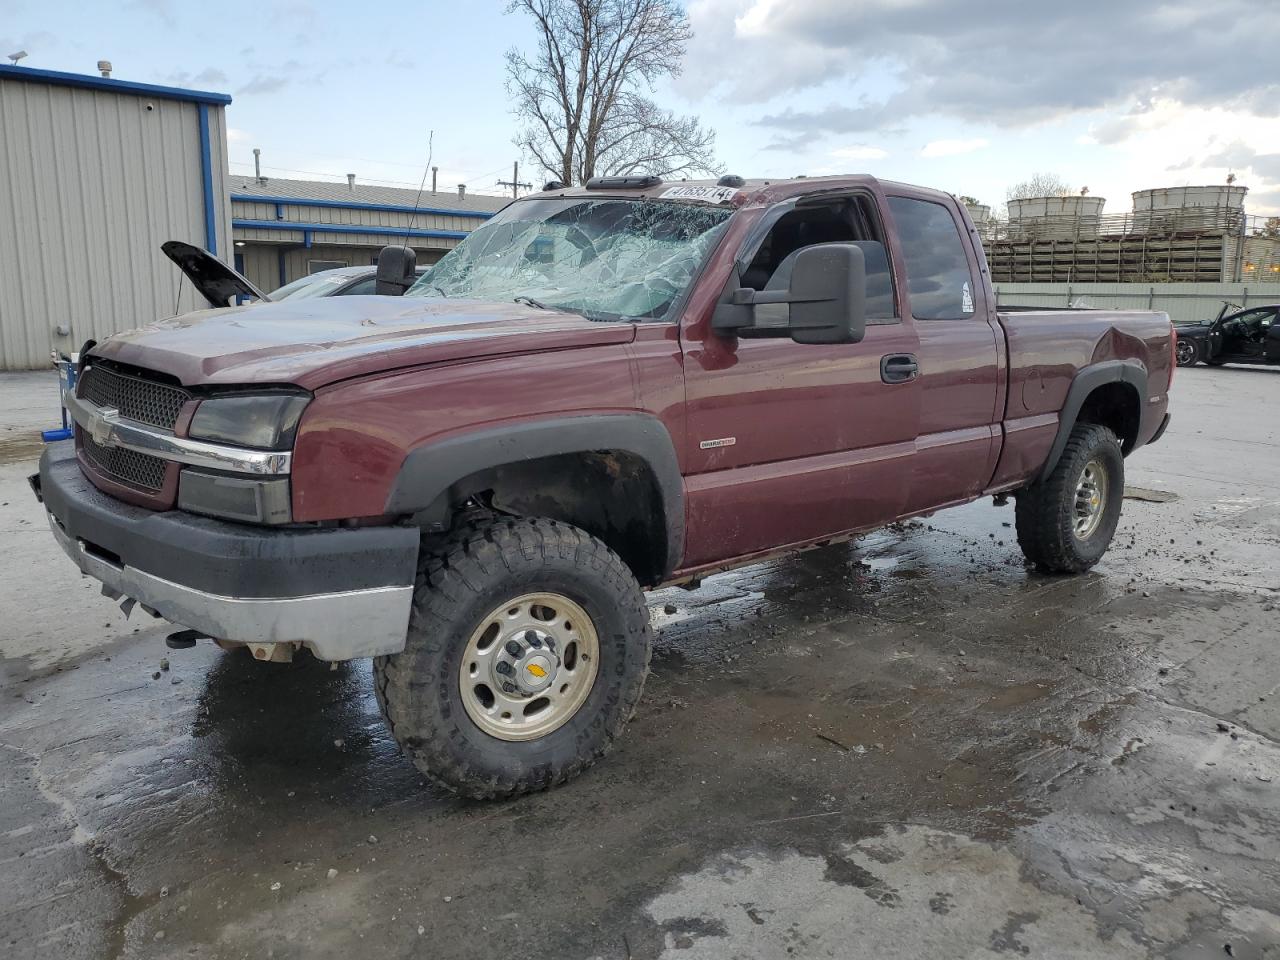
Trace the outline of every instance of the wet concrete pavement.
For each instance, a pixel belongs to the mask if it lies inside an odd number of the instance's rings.
[[[636,957],[1280,957],[1280,426],[1257,414],[1280,401],[1280,372],[1197,368],[1178,372],[1174,423],[1164,441],[1129,461],[1130,500],[1113,551],[1090,575],[1051,579],[1028,572],[1013,541],[1012,510],[979,503],[838,546],[708,579],[698,591],[663,590],[650,598],[658,644],[642,707],[612,756],[566,788],[502,804],[461,802],[425,785],[382,728],[364,663],[265,665],[206,646],[166,652],[163,625],[128,621],[66,569],[20,479],[31,465],[12,435],[0,432],[0,523],[6,547],[0,719],[0,955],[16,957]],[[53,389],[37,377],[0,380],[0,410],[14,393]]]

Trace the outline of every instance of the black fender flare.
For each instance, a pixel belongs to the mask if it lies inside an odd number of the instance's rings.
[[[1147,390],[1148,374],[1146,368],[1138,360],[1110,360],[1094,364],[1078,372],[1072,381],[1060,414],[1058,430],[1047,459],[1035,482],[1042,482],[1048,478],[1059,461],[1078,418],[1080,411],[1090,394],[1098,387],[1117,382],[1129,384],[1136,392],[1139,420],[1138,438],[1143,435],[1147,410]],[[1135,449],[1139,441],[1135,441]]]
[[[677,568],[684,550],[684,484],[672,438],[664,424],[655,416],[639,413],[568,416],[510,424],[462,434],[420,446],[407,454],[387,499],[386,513],[401,515],[448,508],[447,496],[451,487],[479,472],[519,462],[559,455],[600,451],[621,451],[637,456],[649,466],[656,480],[666,533],[664,576]],[[427,520],[442,521],[448,518],[429,515]]]

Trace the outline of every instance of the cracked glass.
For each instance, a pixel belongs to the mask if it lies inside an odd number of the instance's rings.
[[[717,242],[734,209],[703,204],[609,198],[556,197],[515,202],[470,234],[413,285],[405,295],[524,302],[537,307],[575,312],[597,320],[656,320],[665,319]]]

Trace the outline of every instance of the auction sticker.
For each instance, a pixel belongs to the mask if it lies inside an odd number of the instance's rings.
[[[660,199],[693,200],[698,200],[711,203],[721,203],[731,201],[739,192],[737,188],[730,187],[699,185],[685,185],[668,188],[660,195]]]

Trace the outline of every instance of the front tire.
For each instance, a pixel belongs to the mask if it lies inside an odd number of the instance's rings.
[[[1192,367],[1203,359],[1203,349],[1199,342],[1191,339],[1178,340],[1176,351],[1176,364],[1180,367]]]
[[[574,526],[545,519],[498,518],[466,525],[434,549],[423,549],[404,652],[374,659],[374,690],[396,741],[425,775],[462,795],[480,799],[510,797],[567,781],[604,756],[635,710],[647,675],[652,636],[644,597],[631,571],[607,545]]]
[[[1124,489],[1124,461],[1120,443],[1111,429],[1097,424],[1076,423],[1057,465],[1047,478],[1018,493],[1016,505],[1016,529],[1019,544],[1025,556],[1045,573],[1078,573],[1090,569],[1106,552],[1119,521]]]

